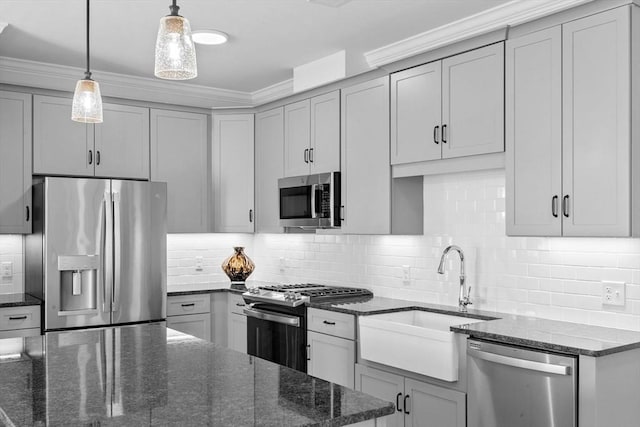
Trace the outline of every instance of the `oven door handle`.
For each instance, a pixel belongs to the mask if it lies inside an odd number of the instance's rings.
[[[270,313],[253,308],[248,308],[244,307],[243,311],[247,316],[255,318],[262,320],[271,321],[291,326],[300,327],[300,321],[299,317],[286,315],[282,314],[276,314]]]

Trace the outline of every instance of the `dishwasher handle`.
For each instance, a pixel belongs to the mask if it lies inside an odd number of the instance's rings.
[[[566,376],[571,376],[571,367],[567,366],[540,362],[517,358],[501,355],[476,349],[468,348],[466,353],[470,356],[479,359],[495,363],[534,371]]]

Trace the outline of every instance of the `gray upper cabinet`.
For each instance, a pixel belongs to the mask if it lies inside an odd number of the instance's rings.
[[[283,177],[284,169],[283,163],[284,135],[284,107],[278,108],[256,114],[255,119],[255,201],[256,205],[255,220],[255,231],[265,233],[280,233],[284,231],[279,222],[279,198],[278,179]]]
[[[167,230],[172,233],[191,232],[209,232],[208,214],[209,210],[209,161],[207,129],[208,129],[208,116],[203,114],[165,110],[152,109],[150,113],[151,159],[151,180],[167,182],[168,196]]]
[[[94,176],[94,164],[95,158],[93,125],[80,123],[71,120],[72,99],[35,95],[33,99],[33,174],[51,175]]]
[[[341,156],[343,220],[341,229],[344,233],[355,234],[391,234],[391,178],[389,146],[389,77],[383,77],[343,89],[341,100],[341,129],[342,135]]]
[[[254,114],[215,114],[213,118],[212,163],[214,206],[214,232],[254,232]]]
[[[70,119],[72,99],[35,95],[34,99],[33,174],[50,175],[95,176],[115,178],[149,179],[149,110],[145,108],[105,103],[103,107],[104,122],[99,124],[84,124],[75,122]]]
[[[631,8],[627,6],[572,21],[559,27],[552,28],[511,40],[507,45],[507,162],[507,235],[586,236],[632,236],[632,164],[639,162],[632,157],[631,82]]]
[[[552,28],[507,41],[506,49],[506,226],[508,235],[561,235],[562,218],[559,213],[562,188],[561,164],[562,160],[562,106],[561,71],[562,64],[561,47],[561,27]]]
[[[439,137],[440,127],[442,123],[441,104],[441,60],[400,72],[391,74],[391,164],[400,164],[420,161],[440,159],[442,154]]]
[[[340,167],[340,91],[335,91],[284,106],[284,176],[288,177],[319,173],[338,171]]]
[[[32,96],[28,94],[0,91],[0,233],[31,233],[32,228],[31,215],[31,183],[32,116]]]
[[[137,107],[112,104],[103,104],[103,123],[95,124],[95,175],[103,177],[113,177],[132,178],[145,180],[149,179],[149,109]]]
[[[391,79],[391,164],[402,164],[446,158],[452,158],[504,151],[504,43],[497,43],[417,67],[392,74]]]
[[[563,26],[563,101],[563,236],[629,236],[631,232],[631,108],[632,93],[631,82],[631,45],[630,6],[617,9],[571,22]]]

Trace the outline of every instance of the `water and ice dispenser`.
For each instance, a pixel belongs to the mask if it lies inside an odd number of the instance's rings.
[[[99,255],[62,255],[58,257],[58,268],[60,276],[60,312],[66,312],[82,310],[95,310],[97,306],[98,276],[98,272],[100,264],[100,259]]]

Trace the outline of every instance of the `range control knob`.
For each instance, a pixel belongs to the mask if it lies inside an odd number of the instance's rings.
[[[300,300],[302,299],[302,295],[299,293],[294,293],[293,298],[294,296],[294,300]]]

